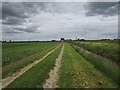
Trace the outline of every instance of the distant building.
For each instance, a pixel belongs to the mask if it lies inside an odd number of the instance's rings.
[[[61,38],[61,42],[64,42],[65,39],[63,38]]]

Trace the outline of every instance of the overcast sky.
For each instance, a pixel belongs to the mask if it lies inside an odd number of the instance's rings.
[[[113,39],[118,38],[118,6],[117,2],[73,2],[33,2],[3,2],[2,5],[2,19],[1,17],[2,23],[2,39],[5,40],[53,40],[51,39],[59,40],[62,36],[66,39],[73,39],[77,38],[88,39],[99,39],[106,38]]]

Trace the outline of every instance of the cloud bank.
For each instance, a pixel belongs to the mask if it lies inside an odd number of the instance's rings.
[[[47,40],[58,39],[62,37],[69,39],[69,38],[73,39],[78,38],[91,39],[109,38],[111,39],[118,38],[118,3],[116,2],[3,2],[2,5],[2,28],[3,40],[28,40],[32,39],[33,40]]]

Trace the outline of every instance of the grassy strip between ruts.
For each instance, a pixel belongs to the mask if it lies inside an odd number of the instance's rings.
[[[118,86],[113,82],[112,81],[112,80],[107,77],[102,73],[93,66],[95,65],[93,65],[84,58],[73,49],[71,45],[65,44],[64,51],[63,55],[62,60],[61,66],[59,74],[58,86],[61,88],[113,88]]]
[[[29,64],[34,62],[34,61],[39,59],[43,57],[45,55],[50,51],[56,47],[57,46],[59,45],[57,44],[47,49],[40,52],[34,54],[25,58],[14,63],[10,63],[12,64],[5,66],[7,67],[3,67],[2,72],[2,78],[4,78],[10,75],[11,75],[17,71],[18,71],[22,68],[23,68]],[[47,43],[46,42],[46,44],[47,44]]]
[[[115,83],[119,85],[120,84],[120,80],[119,75],[120,75],[120,71],[118,67],[117,65],[116,67],[116,65],[112,63],[107,61],[108,60],[104,60],[104,58],[98,56],[89,52],[82,48],[78,47],[74,45],[73,44],[74,49],[81,55],[85,58],[90,62],[93,64],[94,64],[95,67],[102,72],[108,77],[112,79]]]
[[[59,54],[62,47],[62,44],[61,46],[54,51],[54,52],[49,55],[39,63],[38,64],[34,66],[30,69],[24,73],[24,74],[17,78],[17,79],[7,86],[7,88],[38,88],[42,87],[42,85],[48,77],[49,75],[50,70],[54,68],[55,64],[55,61]]]

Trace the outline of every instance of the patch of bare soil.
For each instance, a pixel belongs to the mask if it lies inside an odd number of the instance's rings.
[[[43,88],[57,88],[58,87],[57,84],[58,77],[59,69],[61,65],[62,56],[64,48],[64,44],[59,55],[58,54],[58,58],[56,60],[54,69],[51,69],[50,73],[49,71],[49,77],[50,78],[46,79],[46,81],[43,85]]]
[[[30,64],[27,66],[23,68],[19,71],[16,72],[12,75],[5,78],[1,80],[2,84],[2,88],[4,88],[12,82],[18,77],[20,76],[32,67],[34,66],[44,59],[55,50],[60,46],[61,45],[58,46],[54,49],[46,54],[45,56],[38,60],[37,60],[31,64]]]

